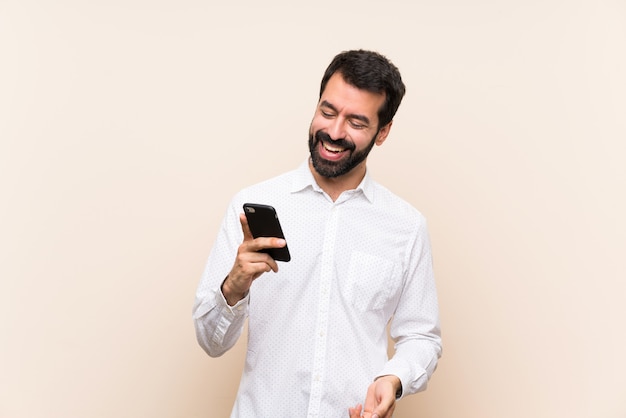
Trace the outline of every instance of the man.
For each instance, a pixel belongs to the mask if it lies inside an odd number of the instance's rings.
[[[234,196],[206,265],[197,293],[193,313],[198,341],[210,356],[220,356],[236,343],[248,318],[248,341],[245,366],[231,417],[349,417],[391,417],[398,398],[424,390],[441,354],[437,298],[425,218],[409,204],[372,180],[366,169],[366,159],[374,145],[382,145],[388,137],[394,116],[406,91],[397,67],[377,52],[358,50],[339,53],[331,62],[322,79],[319,100],[309,131],[310,157],[295,170],[243,190]],[[280,264],[260,249],[285,247],[286,241],[276,238],[253,238],[241,208],[246,201],[275,206],[293,259]],[[387,323],[396,349],[392,359],[387,358]]]

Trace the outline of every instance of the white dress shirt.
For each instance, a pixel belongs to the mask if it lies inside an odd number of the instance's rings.
[[[425,220],[417,210],[366,175],[357,189],[343,192],[335,202],[316,184],[306,160],[298,169],[245,189],[235,195],[225,216],[199,285],[193,310],[193,316],[199,343],[210,356],[219,356],[232,347],[241,334],[246,318],[248,322],[247,356],[231,418],[296,417],[345,417],[348,408],[364,402],[367,388],[377,376],[393,374],[401,379],[403,396],[424,390],[441,354],[441,344],[436,289],[433,275],[430,245]],[[245,202],[268,204],[276,208],[292,258],[290,262],[279,262],[279,273],[266,273],[254,281],[248,295],[233,307],[228,306],[219,288],[232,267],[238,247],[244,239],[238,217]],[[391,319],[390,332],[395,344],[395,353],[390,360],[387,355],[387,325]]]

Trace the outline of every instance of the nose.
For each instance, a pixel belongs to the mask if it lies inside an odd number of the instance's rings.
[[[342,118],[338,117],[331,120],[327,128],[327,132],[329,136],[330,136],[332,140],[344,139],[346,135]]]

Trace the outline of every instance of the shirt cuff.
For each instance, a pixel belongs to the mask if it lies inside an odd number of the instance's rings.
[[[216,292],[216,302],[229,312],[235,317],[239,316],[246,315],[248,310],[249,298],[250,292],[247,292],[245,297],[237,302],[235,305],[231,306],[227,303],[226,299],[221,290],[221,285]]]

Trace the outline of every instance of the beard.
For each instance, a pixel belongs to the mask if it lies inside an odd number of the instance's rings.
[[[324,132],[318,131],[314,134],[311,130],[309,133],[309,147],[312,163],[314,168],[321,176],[329,178],[336,178],[349,172],[365,160],[374,146],[378,131],[374,136],[370,142],[364,149],[358,150],[353,142],[345,139],[332,140],[330,136]],[[325,159],[319,154],[318,145],[321,142],[325,142],[341,148],[345,148],[349,154],[347,158],[344,158],[338,161],[330,161]]]

